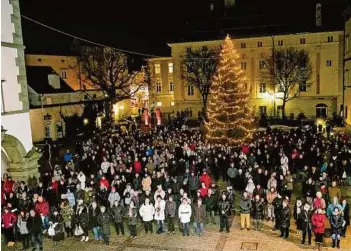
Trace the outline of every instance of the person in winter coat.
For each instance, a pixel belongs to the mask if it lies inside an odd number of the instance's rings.
[[[127,213],[129,229],[130,230],[130,234],[131,238],[135,238],[137,236],[137,232],[136,228],[138,213],[137,209],[135,207],[133,202],[132,201],[129,205]]]
[[[89,238],[88,232],[89,226],[89,216],[87,207],[83,204],[83,200],[78,200],[78,202],[77,206],[75,210],[75,214],[74,219],[76,229],[80,227],[83,231],[81,242],[82,241],[88,242]]]
[[[291,214],[290,210],[288,206],[288,201],[283,199],[282,208],[280,212],[280,220],[281,218],[280,230],[281,232],[280,237],[288,238],[289,236],[289,231]]]
[[[192,209],[187,198],[182,198],[182,202],[178,210],[178,216],[180,220],[180,222],[182,226],[183,236],[189,236],[189,225],[192,213]]]
[[[240,214],[241,226],[241,230],[245,229],[245,224],[246,222],[246,227],[249,232],[250,228],[250,214],[252,206],[251,201],[251,200],[249,197],[249,196],[248,192],[245,191],[242,196],[240,202]]]
[[[197,201],[197,203],[194,207],[194,224],[195,232],[200,236],[204,235],[203,234],[204,228],[204,224],[206,217],[206,209],[204,204],[203,206],[202,200],[200,197]]]
[[[291,200],[291,196],[293,189],[293,177],[289,170],[287,170],[287,172],[285,176],[284,176],[286,183],[286,196],[288,196],[289,200]]]
[[[110,195],[109,193],[108,199],[110,206],[110,208],[112,208],[116,200],[117,201],[119,202],[120,200],[120,196],[118,192],[117,192],[115,187],[112,187],[111,190]]]
[[[63,201],[60,206],[61,210],[60,212],[62,216],[64,223],[65,230],[67,234],[67,237],[73,236],[73,226],[72,222],[74,215],[74,211],[70,204],[66,201]]]
[[[30,214],[27,221],[27,226],[30,237],[31,242],[33,250],[37,250],[37,247],[39,247],[39,250],[43,250],[43,234],[42,236],[43,226],[42,221],[40,215],[36,213],[36,212],[33,208],[31,211],[30,209]]]
[[[345,224],[343,228],[343,231],[342,236],[345,237],[346,237],[347,228],[350,224],[350,209],[349,205],[346,200],[347,199],[343,199],[342,202],[341,206],[342,206],[344,221],[345,219]]]
[[[301,244],[304,245],[306,240],[306,235],[308,235],[308,244],[311,245],[312,226],[312,212],[310,204],[307,202],[306,201],[300,213],[298,214],[298,218],[299,222],[301,222],[302,235],[302,239]]]
[[[190,196],[190,198],[194,198],[199,187],[199,179],[197,175],[196,176],[194,172],[191,172],[191,174],[188,181]]]
[[[308,182],[304,183],[302,191],[304,196],[309,203],[311,204],[316,193],[315,183],[312,179],[311,177],[306,181]],[[315,208],[314,205],[313,208]]]
[[[322,196],[322,193],[321,192],[317,192],[316,194],[316,198],[313,201],[313,208],[316,209],[321,208],[323,210],[327,209],[326,208],[326,202]]]
[[[334,197],[332,203],[329,204],[327,208],[327,217],[330,219],[332,216],[334,212],[334,208],[336,208],[337,207],[342,214],[342,206],[339,204],[338,199],[337,197]]]
[[[18,229],[20,234],[23,247],[23,250],[26,250],[30,248],[30,239],[29,232],[27,227],[27,223],[29,215],[29,213],[25,213],[25,211],[21,211],[18,217],[17,224]]]
[[[153,233],[153,229],[152,222],[155,212],[155,208],[154,207],[150,202],[148,198],[146,198],[144,204],[143,203],[139,210],[140,215],[144,223],[145,232],[146,234],[150,231],[152,233]]]
[[[337,207],[336,208],[335,206],[334,211],[330,219],[331,228],[332,232],[332,238],[333,242],[332,246],[334,249],[336,245],[338,249],[339,247],[340,249],[340,237],[342,233],[343,229],[344,219],[342,215],[342,211]]]
[[[142,180],[142,188],[144,192],[148,191],[152,191],[151,190],[152,181],[148,173],[146,173],[145,172],[144,177]]]
[[[269,189],[273,187],[273,188],[277,189],[277,181],[275,177],[276,175],[276,173],[272,173],[270,178],[267,183],[267,186]]]
[[[155,210],[154,219],[156,220],[158,228],[157,231],[158,234],[164,233],[165,231],[165,226],[164,222],[165,218],[165,208],[166,202],[162,199],[160,195],[158,195],[155,202]]]
[[[123,222],[123,218],[125,214],[125,209],[123,205],[123,204],[116,200],[111,210],[111,217],[115,225],[115,227],[117,235],[118,235],[121,233],[123,235],[125,235],[124,227]]]
[[[46,231],[49,227],[49,223],[48,225],[49,219],[49,203],[41,196],[39,196],[37,201],[35,205],[35,209],[36,211],[41,217],[43,224],[44,231],[45,229]]]
[[[225,193],[223,193],[218,203],[218,207],[220,218],[220,232],[222,232],[225,227],[227,229],[225,230],[229,233],[228,215],[229,214],[230,206]]]
[[[74,208],[76,204],[75,196],[73,192],[69,189],[67,189],[66,198],[68,200],[69,204],[72,208]]]
[[[210,188],[209,187],[207,196],[205,198],[206,211],[207,219],[207,223],[211,222],[212,224],[216,224],[215,219],[215,214],[217,202],[217,196],[213,194],[213,190]]]
[[[2,213],[1,217],[2,223],[1,221],[2,230],[5,236],[6,242],[8,243],[8,247],[12,247],[14,244],[14,229],[16,222],[17,218],[15,213],[11,212],[9,208],[7,207],[4,208],[4,213]]]
[[[323,244],[323,238],[325,230],[325,222],[326,218],[327,218],[323,209],[319,208],[317,209],[316,209],[312,216],[311,223],[312,221],[312,231],[314,232],[315,236],[315,240],[318,246]]]
[[[129,182],[126,186],[126,187],[123,192],[124,202],[125,206],[129,206],[130,202],[131,202],[132,196],[134,193],[134,191],[131,186]]]
[[[162,189],[162,185],[158,185],[157,188],[157,189],[154,194],[154,201],[156,201],[157,196],[161,196],[162,200],[163,199],[165,198],[165,194],[166,194],[164,190]]]
[[[64,222],[63,218],[59,213],[57,208],[55,208],[53,209],[53,213],[49,218],[49,223],[50,227],[54,229],[54,234],[52,237],[53,241],[55,246],[57,246],[58,242],[64,239]]]
[[[296,200],[296,204],[295,202],[293,216],[295,220],[295,222],[297,226],[297,230],[302,230],[302,225],[301,218],[299,218],[299,216],[303,208],[303,205],[300,197],[297,197]]]
[[[331,203],[334,197],[337,197],[339,202],[341,199],[341,192],[340,187],[337,186],[337,182],[336,181],[332,181],[332,186],[328,188],[329,194],[329,198]]]
[[[231,186],[234,188],[235,180],[236,177],[238,173],[238,169],[236,167],[235,169],[234,162],[233,162],[229,164],[231,165],[230,166],[227,171],[227,175],[229,178]]]
[[[266,196],[267,204],[268,221],[269,220],[275,221],[274,220],[275,216],[274,211],[274,207],[273,203],[275,198],[277,197],[277,193],[274,187],[271,187],[268,192]]]
[[[200,183],[203,183],[201,182],[205,183],[206,188],[207,187],[210,187],[211,181],[211,176],[210,178],[209,174],[207,174],[206,170],[204,170],[202,175],[201,176],[199,180]]]
[[[110,214],[106,211],[106,207],[102,206],[100,208],[100,213],[97,218],[97,221],[99,225],[101,230],[101,234],[105,245],[109,245],[110,227],[109,225],[110,221]]]
[[[277,230],[280,229],[281,225],[281,221],[282,221],[281,217],[282,205],[283,200],[281,195],[278,193],[276,198],[273,201],[274,210],[275,220],[275,224],[273,230]]]
[[[252,202],[252,207],[253,211],[252,214],[253,218],[254,230],[261,231],[263,218],[264,218],[264,200],[262,197],[261,199],[259,195],[256,195],[254,200]]]
[[[95,240],[102,240],[102,238],[100,226],[98,220],[98,218],[101,212],[96,202],[95,201],[91,203],[91,206],[88,211],[89,219],[89,226],[93,231],[94,236]]]
[[[168,231],[173,233],[174,235],[175,233],[175,226],[174,226],[177,209],[177,205],[172,196],[169,196],[167,202],[166,200],[165,212],[168,223]]]

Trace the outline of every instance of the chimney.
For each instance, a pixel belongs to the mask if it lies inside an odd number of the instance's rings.
[[[60,83],[60,77],[56,74],[49,74],[48,77],[48,81],[50,86],[51,86],[55,89],[59,89],[61,88]]]
[[[315,15],[316,21],[315,19],[316,23],[316,27],[321,27],[322,25],[322,5],[319,3],[317,3],[316,6],[316,14],[315,12],[316,17]]]

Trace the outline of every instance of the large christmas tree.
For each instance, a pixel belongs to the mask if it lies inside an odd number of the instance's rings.
[[[239,60],[239,56],[228,34],[223,43],[216,72],[213,79],[213,83],[211,87],[210,98],[207,111],[208,120],[206,123],[206,137],[210,143],[214,143],[235,144],[245,142],[252,137],[253,119],[252,112],[248,105],[249,97],[249,91],[246,85],[244,73],[241,69]]]

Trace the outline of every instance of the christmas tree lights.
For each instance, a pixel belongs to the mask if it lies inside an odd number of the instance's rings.
[[[238,144],[248,141],[252,136],[252,130],[254,121],[252,112],[249,106],[249,90],[246,89],[245,83],[246,79],[243,72],[240,67],[239,56],[228,34],[223,43],[216,72],[213,78],[213,83],[211,87],[211,97],[208,104],[207,114],[208,120],[205,125],[206,129],[206,137],[208,141],[212,143],[233,144]]]

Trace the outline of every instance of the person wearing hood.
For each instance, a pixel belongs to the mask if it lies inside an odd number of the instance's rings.
[[[144,223],[145,232],[146,234],[150,231],[152,234],[153,232],[153,230],[152,221],[154,217],[155,211],[154,205],[150,204],[150,200],[147,198],[146,197],[144,204],[143,203],[139,210],[139,213]]]
[[[342,233],[343,227],[344,223],[345,225],[344,219],[342,215],[342,211],[337,207],[334,207],[334,210],[331,217],[330,216],[330,220],[332,235],[332,240],[333,242],[332,246],[334,249],[336,245],[339,250],[340,248],[340,237]]]
[[[111,189],[110,195],[109,193],[108,199],[110,206],[110,208],[112,208],[114,204],[115,201],[120,201],[120,196],[116,190],[115,186],[114,188],[113,186]]]
[[[288,238],[289,236],[289,231],[291,214],[290,209],[288,206],[288,202],[285,198],[282,203],[282,208],[280,212],[280,230],[281,232],[280,237]]]
[[[240,214],[241,230],[245,229],[245,225],[246,223],[246,228],[249,232],[250,228],[250,214],[252,207],[251,198],[250,200],[248,192],[245,191],[242,196],[240,200]]]
[[[302,239],[301,244],[304,245],[306,240],[306,235],[308,235],[308,244],[311,245],[312,226],[312,212],[310,204],[307,201],[303,206],[302,210],[301,211],[298,215],[298,219],[300,223],[301,221],[302,235]]]
[[[107,211],[105,206],[101,206],[100,209],[100,213],[97,218],[98,225],[100,226],[102,238],[104,242],[105,245],[109,245],[110,229],[109,222],[110,224],[110,215]]]

